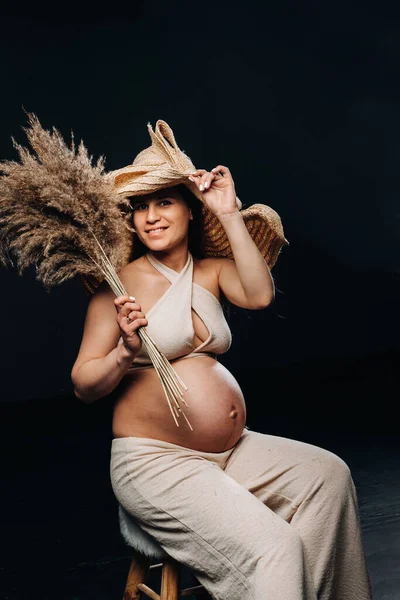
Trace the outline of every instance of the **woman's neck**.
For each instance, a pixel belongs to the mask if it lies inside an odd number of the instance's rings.
[[[152,255],[155,259],[162,263],[166,266],[177,272],[181,272],[185,266],[187,262],[190,251],[186,248],[187,249],[180,249],[169,251],[157,251],[149,250],[148,253]]]

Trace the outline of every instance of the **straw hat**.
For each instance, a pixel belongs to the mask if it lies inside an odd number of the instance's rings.
[[[204,226],[205,248],[205,257],[224,257],[234,259],[228,238],[220,221],[206,205],[202,195],[195,183],[190,181],[188,177],[196,168],[185,152],[178,147],[172,129],[164,120],[157,120],[154,132],[150,122],[147,125],[151,140],[151,146],[141,151],[135,158],[133,163],[120,169],[109,172],[105,176],[112,184],[117,194],[125,198],[145,195],[183,183],[202,204],[202,214]],[[242,216],[249,233],[266,261],[270,269],[273,267],[283,246],[289,244],[285,237],[280,217],[271,207],[260,203],[252,205],[242,210],[242,202],[236,197],[237,207]],[[88,277],[83,279],[87,288],[92,294],[99,283]],[[134,243],[134,236],[132,236],[132,248]]]
[[[148,194],[169,187],[184,184],[202,204],[202,213],[204,222],[205,238],[205,252],[207,257],[222,257],[233,258],[233,254],[225,231],[219,220],[205,203],[202,195],[195,184],[187,178],[196,168],[188,156],[178,147],[172,129],[164,120],[157,120],[154,132],[150,123],[147,125],[152,144],[138,154],[132,164],[111,172],[106,175],[112,179],[117,194],[126,197],[131,197]],[[270,268],[274,266],[283,245],[289,245],[284,235],[280,216],[271,208],[263,204],[254,204],[242,210],[242,203],[237,196],[236,203],[251,236]]]

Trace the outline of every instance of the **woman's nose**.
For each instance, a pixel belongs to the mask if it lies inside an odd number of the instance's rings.
[[[151,222],[155,221],[159,219],[158,213],[156,207],[152,207],[150,206],[147,212],[147,220]]]

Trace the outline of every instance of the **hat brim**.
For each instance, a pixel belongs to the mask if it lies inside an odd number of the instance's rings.
[[[285,237],[280,217],[271,207],[260,203],[256,203],[240,211],[248,231],[250,235],[266,262],[269,268],[272,269],[276,262],[283,246],[290,244]],[[225,230],[219,219],[208,209],[203,209],[203,214],[206,244],[205,251],[207,257],[223,257],[234,259],[233,253]]]
[[[174,187],[180,184],[184,184],[201,203],[206,206],[203,196],[196,184],[187,178],[193,170],[189,170],[187,174],[172,168],[167,168],[163,167],[153,171],[128,165],[116,171],[110,172],[107,176],[113,185],[117,194],[127,198],[145,195],[153,193],[169,187]],[[236,203],[239,210],[243,207],[239,198],[236,196]]]

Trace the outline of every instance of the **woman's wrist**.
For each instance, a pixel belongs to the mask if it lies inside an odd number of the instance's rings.
[[[239,219],[243,221],[243,216],[241,212],[237,209],[234,211],[229,213],[225,213],[217,215],[216,215],[223,226],[225,224],[223,223],[228,223],[233,220]]]
[[[135,353],[128,349],[124,344],[125,343],[120,343],[117,347],[117,354],[116,358],[118,366],[128,367],[131,365],[135,357]]]

